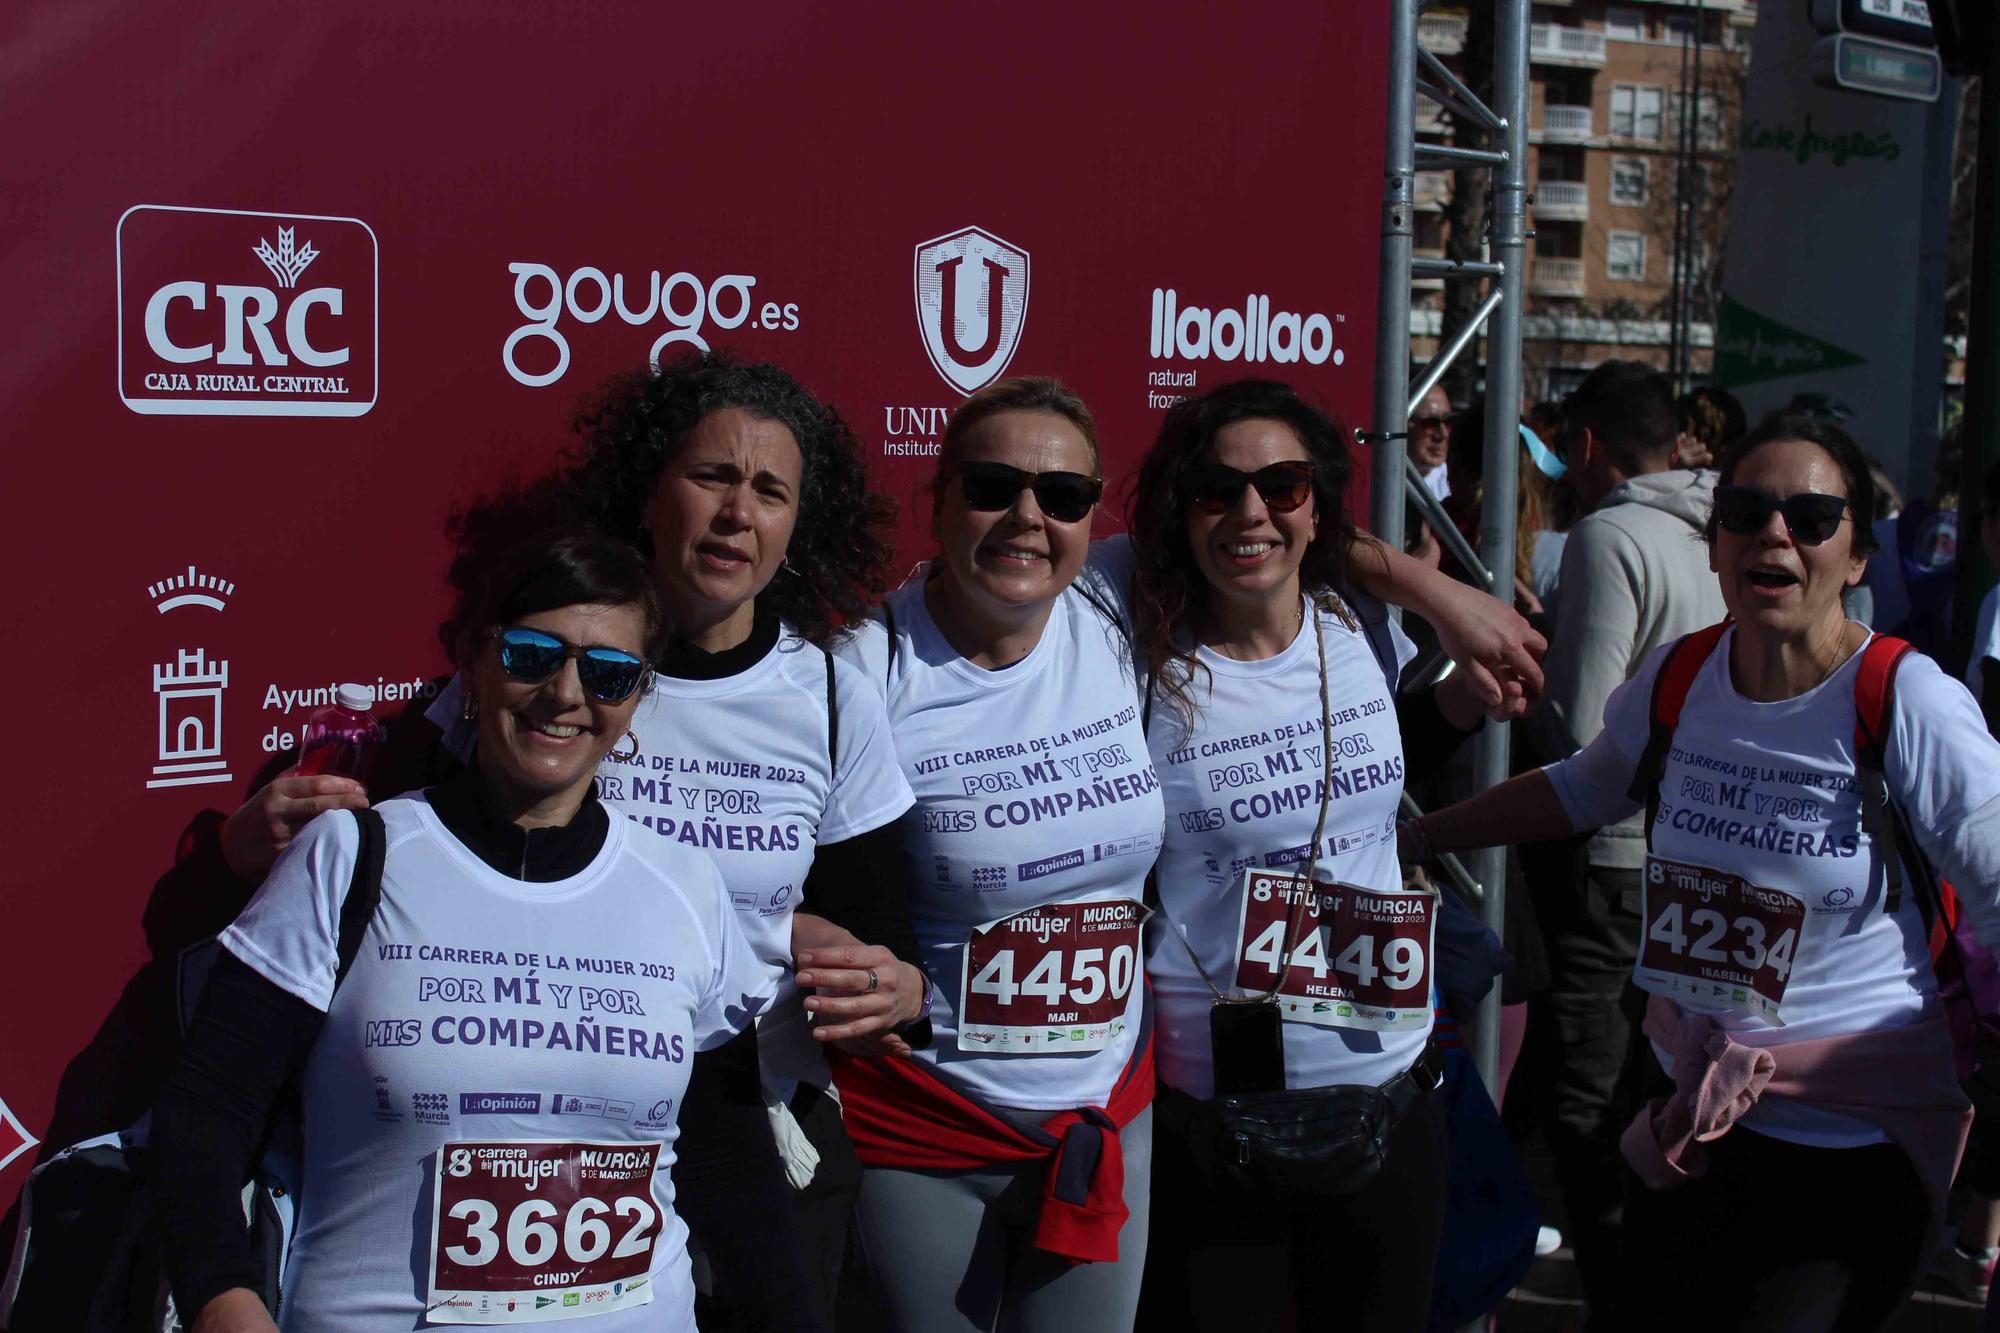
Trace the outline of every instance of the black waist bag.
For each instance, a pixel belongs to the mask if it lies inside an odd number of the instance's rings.
[[[1156,1114],[1185,1139],[1197,1166],[1211,1187],[1222,1193],[1307,1198],[1337,1197],[1357,1193],[1381,1175],[1390,1135],[1408,1108],[1439,1085],[1444,1061],[1434,1045],[1428,1045],[1416,1063],[1381,1086],[1353,1085],[1239,1094],[1204,1101],[1163,1085],[1156,1103]]]

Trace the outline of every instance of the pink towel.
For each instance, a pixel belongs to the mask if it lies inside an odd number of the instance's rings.
[[[1707,1015],[1685,1012],[1671,1000],[1654,995],[1647,1009],[1644,1033],[1668,1051],[1674,1062],[1676,1092],[1645,1107],[1624,1133],[1620,1148],[1638,1176],[1651,1188],[1666,1188],[1703,1175],[1707,1163],[1702,1145],[1722,1136],[1767,1091],[1874,1123],[1908,1155],[1933,1204],[1934,1227],[1942,1227],[1945,1200],[1971,1123],[1971,1108],[1956,1081],[1950,1035],[1942,1012],[1932,1012],[1910,1026],[1754,1048],[1736,1041]]]

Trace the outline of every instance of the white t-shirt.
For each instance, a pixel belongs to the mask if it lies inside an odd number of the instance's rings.
[[[428,1287],[434,1174],[439,1151],[456,1141],[544,1140],[661,1144],[650,1197],[662,1220],[652,1256],[653,1302],[596,1316],[591,1329],[694,1329],[686,1228],[674,1214],[670,1169],[690,1057],[741,1030],[772,996],[772,977],[746,945],[709,861],[611,819],[606,843],[587,868],[567,879],[536,884],[499,875],[456,839],[419,794],[380,804],[388,840],[381,901],[350,973],[335,994],[337,925],[358,850],[358,826],[348,812],[325,813],[305,827],[221,942],[269,981],[328,1014],[303,1076],[304,1177],[281,1326],[289,1333],[419,1327]]]
[[[887,599],[896,626],[893,647],[885,622],[873,619],[837,650],[887,691],[888,712],[916,806],[905,818],[904,846],[910,867],[910,913],[935,991],[932,1046],[915,1057],[932,1063],[949,1083],[998,1105],[1039,1111],[1103,1104],[1132,1055],[1145,1000],[1135,931],[1122,956],[1122,975],[1089,977],[1106,959],[1071,956],[1065,964],[1086,974],[1066,994],[1099,997],[1101,985],[1127,989],[1122,1008],[1107,1021],[1113,1030],[1063,1054],[991,1054],[974,1036],[960,1042],[960,991],[986,972],[965,975],[969,939],[983,926],[1049,905],[1143,901],[1143,883],[1162,839],[1162,801],[1138,717],[1138,698],[1123,632],[1073,587],[1058,598],[1039,642],[1026,658],[1002,670],[982,670],[952,650],[926,609],[922,582],[913,582]],[[1115,591],[1107,581],[1085,572],[1101,599]],[[1069,928],[1089,932],[1099,923],[1078,919]]]
[[[1209,1023],[1215,997],[1189,957],[1190,944],[1210,977],[1226,994],[1242,994],[1235,986],[1246,868],[1302,869],[1318,817],[1325,766],[1317,637],[1304,622],[1292,643],[1276,657],[1240,662],[1197,647],[1200,664],[1192,685],[1193,727],[1156,693],[1148,737],[1167,806],[1166,841],[1157,867],[1161,912],[1150,924],[1147,967],[1156,1000],[1156,1060],[1164,1082],[1203,1099],[1214,1095]],[[1391,677],[1363,629],[1324,609],[1315,612],[1324,638],[1335,763],[1316,878],[1374,889],[1401,888],[1394,830],[1405,770]],[[1287,1020],[1283,1030],[1287,1087],[1383,1083],[1415,1061],[1431,1028],[1426,994],[1424,1020],[1405,1029],[1379,1033]],[[1376,609],[1372,617],[1399,672],[1416,651],[1403,632]]]
[[[1988,658],[2000,659],[2000,585],[1996,585],[1983,599],[1978,612],[1966,677],[1966,681],[1976,700],[1983,700],[1985,687],[1983,661]]]
[[[828,657],[815,645],[786,628],[763,659],[734,675],[709,680],[656,675],[630,726],[639,751],[630,761],[606,757],[598,772],[599,797],[667,841],[704,852],[718,868],[744,934],[780,987],[778,1004],[758,1024],[761,1061],[788,1097],[792,1080],[828,1087],[830,1077],[791,979],[791,921],[818,844],[843,841],[895,821],[914,800],[896,759],[880,695],[847,663],[833,662],[839,728],[838,773],[829,768]],[[461,697],[454,683],[427,714],[447,730],[447,744],[464,759],[471,755],[472,727],[458,720]]]
[[[1812,690],[1781,702],[1755,703],[1736,692],[1728,668],[1734,629],[1724,634],[1690,688],[1662,780],[1652,848],[1657,856],[1728,872],[1801,900],[1804,910],[1781,1006],[1782,1027],[1751,1016],[1726,1015],[1717,1022],[1745,1045],[1767,1045],[1910,1025],[1936,998],[1915,890],[1907,885],[1899,911],[1885,914],[1879,853],[1861,827],[1854,755],[1856,654]],[[2000,941],[2000,744],[1988,736],[1968,692],[1927,657],[1912,653],[1898,671],[1884,773],[1888,790],[1924,849],[1957,890],[1982,945]],[[1609,697],[1603,733],[1571,758],[1545,769],[1575,826],[1593,828],[1636,811],[1626,792],[1648,737],[1652,685],[1669,644]],[[1829,1147],[1881,1140],[1873,1125],[1767,1094],[1742,1122],[1780,1138]]]

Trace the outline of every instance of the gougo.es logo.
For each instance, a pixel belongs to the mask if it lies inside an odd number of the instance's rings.
[[[663,279],[658,269],[650,272],[645,283],[593,266],[578,267],[565,276],[547,264],[516,262],[507,266],[514,278],[513,299],[524,323],[509,334],[503,348],[503,362],[512,379],[530,387],[543,387],[559,381],[569,368],[572,353],[563,320],[595,325],[613,314],[633,328],[663,322],[667,327],[653,340],[647,356],[655,369],[666,350],[681,343],[706,352],[708,329],[734,330],[745,327],[791,332],[799,327],[798,302],[759,301],[754,290],[759,279],[753,275],[723,274],[705,282],[695,274],[680,270]],[[544,341],[553,354],[553,365],[546,369],[532,368],[547,361],[547,354],[522,356],[525,344]]]

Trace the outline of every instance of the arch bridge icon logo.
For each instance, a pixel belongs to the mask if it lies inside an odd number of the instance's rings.
[[[914,287],[917,317],[924,347],[936,371],[959,393],[969,395],[1003,375],[1018,348],[1029,305],[1030,253],[979,227],[966,227],[922,243],[915,248]]]

